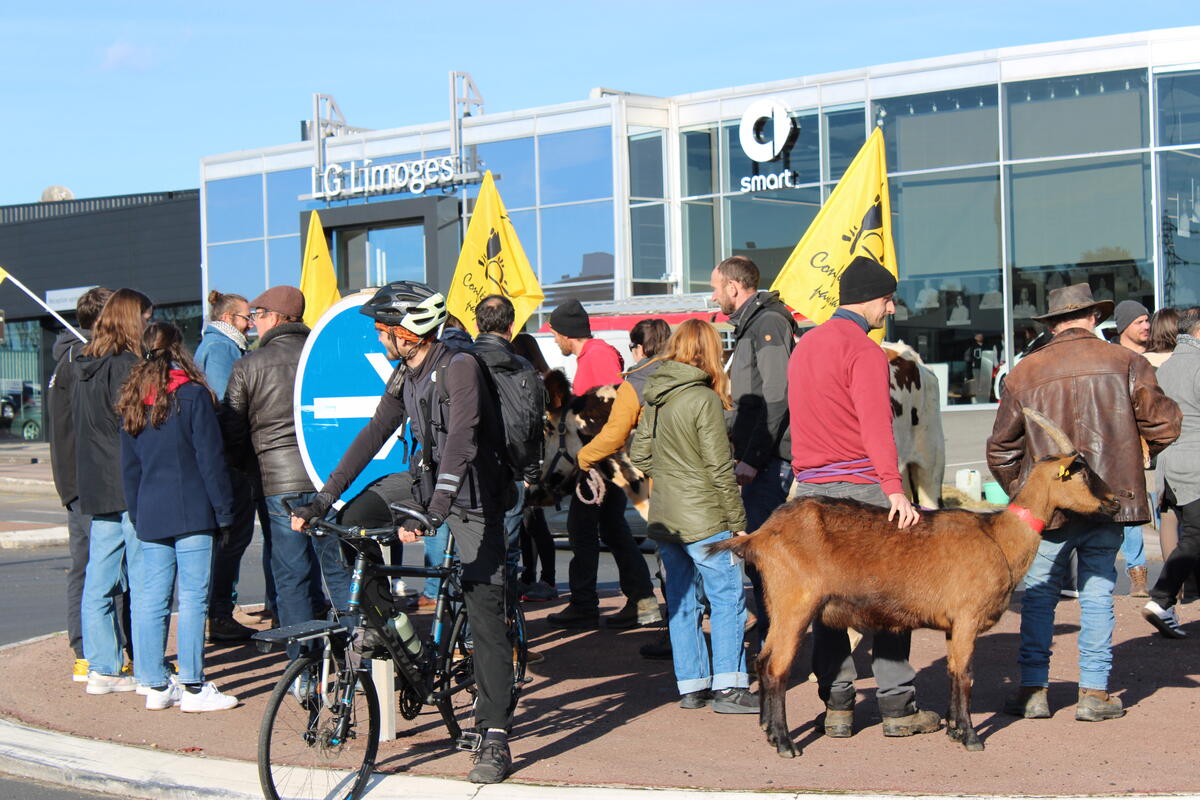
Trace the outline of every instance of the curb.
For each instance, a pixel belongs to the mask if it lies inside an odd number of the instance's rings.
[[[46,528],[0,532],[0,549],[10,549],[61,546],[69,543],[69,531],[65,525]]]
[[[7,476],[0,476],[0,493],[19,494],[32,494],[57,496],[57,490],[53,481],[49,480],[29,478],[18,478]]]

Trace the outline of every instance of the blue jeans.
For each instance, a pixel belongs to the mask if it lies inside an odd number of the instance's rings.
[[[1092,520],[1073,520],[1061,528],[1045,531],[1033,563],[1025,577],[1021,616],[1021,641],[1018,659],[1022,686],[1048,686],[1055,607],[1059,599],[1059,591],[1068,572],[1072,552],[1077,556],[1081,619],[1079,637],[1079,688],[1107,690],[1112,658],[1111,647],[1115,619],[1112,593],[1116,578],[1115,558],[1122,541],[1122,526],[1118,523],[1098,523]]]
[[[506,582],[511,594],[517,591],[518,578],[522,553],[520,540],[520,536],[524,513],[524,502],[526,490],[523,480],[515,481],[516,492],[516,500],[513,506],[506,511],[503,522],[506,542]]]
[[[161,540],[142,542],[143,584],[139,595],[140,611],[134,633],[137,664],[145,663],[145,669],[138,668],[146,685],[158,687],[167,685],[168,675],[164,667],[164,646],[170,615],[172,591],[178,573],[179,592],[178,597],[179,609],[177,631],[179,681],[186,684],[201,684],[204,679],[204,640],[214,545],[212,532],[205,531]]]
[[[707,545],[729,538],[732,534],[726,531],[687,545],[671,542],[659,542],[660,553],[666,573],[666,590],[674,668],[680,695],[705,689],[719,690],[749,685],[743,646],[743,634],[746,617],[741,562],[729,553],[710,555],[704,550]],[[709,600],[712,659],[702,629],[703,607],[699,601],[696,580],[698,574]]]
[[[322,576],[333,608],[344,608],[349,599],[349,573],[340,555],[338,539],[334,536],[314,537],[291,530],[290,513],[284,506],[285,499],[293,506],[310,503],[315,492],[272,495],[265,497],[270,520],[271,550],[271,567],[276,591],[276,611],[280,628],[314,619],[323,612],[316,599],[326,595],[321,585]]]
[[[1123,529],[1124,533],[1121,548],[1121,552],[1126,564],[1126,569],[1145,565],[1146,561],[1142,526],[1128,526]]]
[[[133,630],[137,630],[139,618],[138,607],[142,570],[140,544],[128,512],[93,516],[91,525],[88,561],[85,576],[81,608],[84,653],[91,670],[101,674],[113,676],[120,672],[122,661],[118,621],[114,599],[129,587]],[[143,659],[137,655],[135,645],[135,669],[142,670]]]
[[[793,471],[790,462],[780,458],[773,458],[758,473],[753,481],[742,487],[741,492],[747,520],[747,533],[752,533],[760,527],[778,507],[786,503],[793,481]],[[751,582],[757,616],[755,630],[758,640],[758,649],[765,640],[769,629],[769,619],[763,593],[761,580],[758,571],[751,565],[747,565],[746,572]]]

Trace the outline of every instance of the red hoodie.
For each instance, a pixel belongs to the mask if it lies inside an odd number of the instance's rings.
[[[190,378],[184,370],[172,368],[169,372],[167,388],[167,393],[172,393],[184,384],[190,382]],[[144,397],[144,404],[149,405],[154,405],[157,395],[157,391],[155,387],[151,386],[146,393]]]
[[[622,380],[623,361],[616,349],[603,340],[592,338],[587,341],[578,355],[575,375],[572,385],[572,390],[575,395],[580,395],[597,386],[619,384]]]

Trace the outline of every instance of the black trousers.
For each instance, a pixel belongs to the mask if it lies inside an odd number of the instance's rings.
[[[544,508],[533,506],[524,508],[520,539],[524,569],[521,576],[522,583],[533,584],[538,580],[538,567],[540,562],[540,580],[554,587],[556,581],[555,552],[553,538],[545,518]]]
[[[467,517],[453,510],[446,522],[464,560],[463,594],[474,646],[474,670],[478,694],[475,706],[475,718],[478,728],[509,729],[513,712],[513,644],[507,636],[505,574],[504,564],[505,544],[502,514],[486,519],[472,515]],[[344,506],[340,514],[341,524],[377,527],[393,524],[388,498],[369,487]],[[394,553],[393,563],[399,563],[399,553]],[[469,577],[485,577],[485,580],[470,580]]]
[[[1164,505],[1175,510],[1179,519],[1178,546],[1168,557],[1158,579],[1150,592],[1150,597],[1164,609],[1173,606],[1184,584],[1193,573],[1200,562],[1200,499],[1184,505],[1179,505],[1168,482],[1164,491]]]
[[[621,489],[609,482],[606,486],[605,498],[599,506],[582,502],[576,495],[572,494],[567,521],[568,534],[573,553],[569,566],[569,579],[571,594],[570,604],[585,611],[598,610],[597,577],[600,539],[609,547],[617,566],[621,591],[632,602],[653,596],[653,589],[644,556],[638,548],[624,516],[627,498]]]
[[[213,618],[231,617],[234,609],[237,594],[236,589],[240,574],[241,560],[253,537],[256,507],[252,482],[240,472],[230,470],[230,479],[234,496],[234,520],[227,537],[217,537],[213,551],[213,563],[210,587],[208,617]]]

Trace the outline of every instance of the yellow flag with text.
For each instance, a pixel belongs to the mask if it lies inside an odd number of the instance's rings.
[[[779,291],[782,301],[816,323],[827,321],[839,305],[839,279],[842,272],[855,258],[864,257],[877,262],[898,277],[882,129],[876,128],[855,157],[780,271],[771,288]],[[883,331],[872,331],[872,338],[881,342]]]
[[[315,210],[310,216],[309,224],[303,257],[300,289],[305,299],[305,310],[303,320],[310,328],[314,326],[324,312],[341,299],[330,254],[318,214]]]
[[[509,298],[515,307],[514,332],[519,332],[527,319],[543,301],[544,294],[527,258],[495,185],[492,174],[489,170],[485,175],[466,234],[447,297],[448,311],[459,319],[473,337],[478,333],[475,317],[475,309],[479,301],[492,294],[501,294]]]

